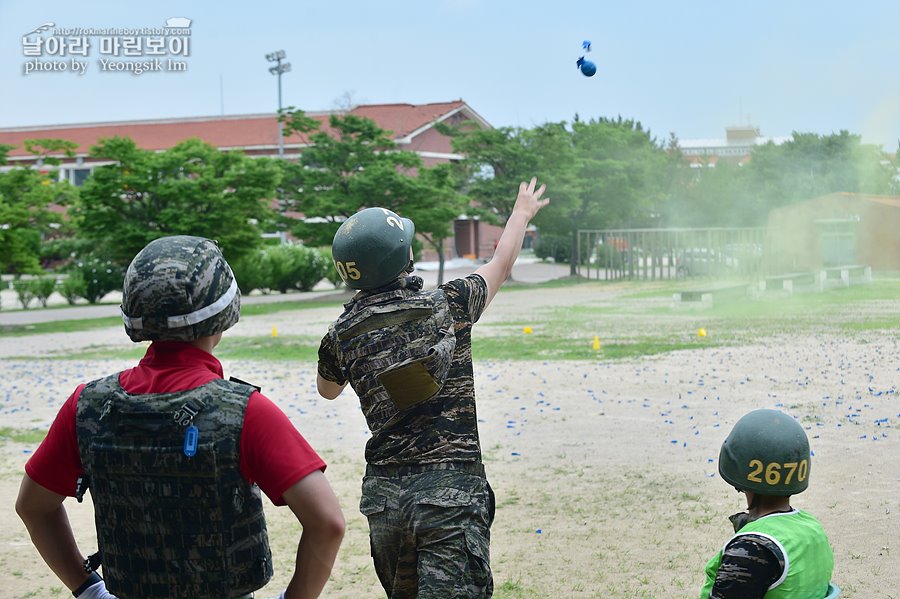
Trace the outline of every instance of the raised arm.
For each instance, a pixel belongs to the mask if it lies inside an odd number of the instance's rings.
[[[518,195],[511,214],[499,240],[493,256],[490,261],[478,268],[475,272],[483,277],[487,284],[487,296],[485,305],[486,309],[501,286],[509,278],[513,266],[520,253],[526,228],[531,220],[540,209],[549,203],[550,199],[540,199],[547,187],[543,184],[536,190],[537,178],[533,177],[529,183],[521,182]]]

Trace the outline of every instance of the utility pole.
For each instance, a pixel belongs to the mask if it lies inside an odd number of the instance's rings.
[[[270,62],[274,62],[277,64],[269,68],[270,73],[277,76],[278,80],[278,112],[279,116],[278,125],[278,152],[279,158],[284,158],[283,133],[283,124],[281,120],[282,100],[282,90],[281,77],[283,73],[291,72],[291,63],[281,61],[287,56],[284,50],[279,50],[266,55],[266,59]]]

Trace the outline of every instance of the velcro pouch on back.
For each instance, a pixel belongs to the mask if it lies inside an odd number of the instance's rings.
[[[436,396],[447,378],[456,344],[454,325],[448,304],[442,291],[438,290],[428,294],[416,294],[401,290],[366,297],[356,302],[352,313],[338,322],[336,329],[340,358],[356,391],[364,395],[381,388],[396,410],[405,410]]]
[[[425,401],[435,396],[444,384],[450,367],[456,343],[455,335],[451,329],[439,330],[440,338],[437,343],[430,348],[424,357],[410,359],[394,365],[377,375],[378,380],[384,388],[397,408],[403,410]]]

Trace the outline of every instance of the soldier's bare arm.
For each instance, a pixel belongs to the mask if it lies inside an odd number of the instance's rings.
[[[346,387],[347,383],[339,384],[328,380],[324,378],[319,374],[317,374],[317,388],[320,395],[324,398],[331,400],[339,396],[342,391]]]
[[[295,515],[303,528],[297,551],[295,572],[284,594],[284,599],[311,599],[319,596],[329,577],[345,531],[345,520],[337,499],[330,485],[322,472],[317,470],[306,476],[284,492],[283,498]]]
[[[538,211],[549,203],[550,199],[540,199],[547,187],[543,184],[538,188],[536,176],[528,183],[522,182],[513,209],[498,243],[493,256],[489,262],[479,268],[475,272],[483,277],[487,285],[487,294],[485,308],[489,305],[494,296],[505,281],[509,278],[514,264],[519,255],[527,226]]]
[[[88,575],[83,568],[84,557],[78,548],[63,503],[65,497],[47,489],[25,475],[21,484],[16,503],[16,511],[24,523],[36,548],[49,567],[70,590],[75,590],[87,580]]]

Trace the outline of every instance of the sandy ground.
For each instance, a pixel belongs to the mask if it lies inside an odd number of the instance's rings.
[[[794,498],[793,505],[810,511],[822,521],[836,553],[835,581],[843,588],[842,597],[900,598],[900,417],[898,335],[884,333],[849,339],[802,336],[768,339],[752,346],[683,351],[629,361],[541,362],[481,362],[476,364],[479,424],[489,479],[496,492],[498,509],[492,535],[492,555],[497,597],[557,597],[696,598],[702,583],[704,563],[732,533],[726,516],[743,508],[742,498],[717,475],[718,448],[735,421],[750,409],[765,407],[785,410],[805,424],[814,453],[810,490]],[[357,511],[366,425],[351,392],[330,403],[315,394],[315,365],[225,361],[225,373],[261,384],[329,463],[328,474],[349,520],[347,534],[325,597],[354,599],[383,596],[369,560],[366,520]],[[0,426],[18,428],[47,427],[61,403],[78,383],[132,365],[123,360],[53,361],[8,358],[95,345],[130,346],[120,328],[88,332],[3,339],[0,352]],[[12,508],[23,468],[34,443],[0,443],[0,502],[7,507],[0,522],[0,562],[7,574],[7,593],[11,597],[69,596],[39,558]],[[577,304],[598,289],[580,287],[500,294],[481,321],[485,324],[519,320],[540,305]],[[275,579],[258,597],[277,596],[289,577],[299,529],[288,510],[266,506],[276,561]],[[317,310],[245,318],[229,335],[260,335],[275,325],[286,334],[321,334],[334,312]],[[65,502],[83,551],[95,550],[91,507]]]

